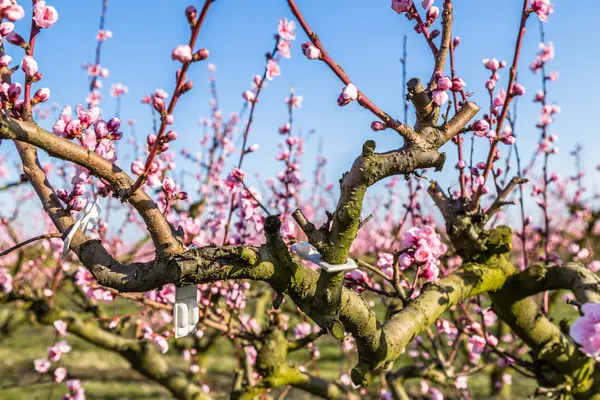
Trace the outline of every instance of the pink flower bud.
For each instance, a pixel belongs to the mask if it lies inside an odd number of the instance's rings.
[[[118,117],[114,117],[108,121],[107,126],[108,131],[116,131],[119,129],[121,121],[120,120]]]
[[[422,0],[422,7],[427,10],[431,7],[434,2],[434,0]]]
[[[174,181],[169,177],[165,177],[162,184],[162,188],[164,192],[168,194],[172,194],[175,189],[176,186]]]
[[[555,71],[549,74],[547,78],[551,81],[557,81],[559,77],[559,73]]]
[[[172,114],[168,114],[163,117],[163,122],[164,120],[165,124],[170,125],[174,123],[174,118]]]
[[[254,102],[256,98],[256,97],[255,93],[249,90],[247,90],[243,92],[242,96],[245,100],[249,102]]]
[[[188,196],[187,192],[182,192],[184,191],[180,192],[179,192],[177,196],[180,200],[185,200],[189,197]]]
[[[80,211],[84,209],[87,202],[84,198],[80,197],[75,197],[70,201],[70,205],[72,209],[76,211]]]
[[[5,36],[14,31],[14,24],[11,22],[2,22],[0,25],[0,36]]]
[[[84,194],[85,192],[85,186],[81,183],[79,183],[74,185],[74,188],[72,192],[74,196],[80,196]]]
[[[456,168],[459,169],[464,169],[466,166],[466,162],[463,160],[459,160],[456,165]]]
[[[302,44],[302,50],[305,55],[308,59],[317,59],[321,57],[321,51],[315,46],[311,43],[307,42]]]
[[[392,0],[391,7],[393,10],[400,14],[408,10],[413,4],[413,0]]]
[[[142,175],[144,168],[144,163],[141,161],[137,160],[133,162],[132,161],[131,168],[132,172],[136,175],[138,176]]]
[[[38,72],[38,65],[34,58],[30,56],[25,56],[22,61],[21,66],[22,70],[25,72],[26,76],[31,78],[32,77]]]
[[[524,86],[519,83],[517,83],[513,85],[511,92],[513,95],[514,96],[520,96],[524,94],[525,94],[526,90],[525,90]]]
[[[166,135],[167,140],[171,141],[176,140],[178,136],[176,131],[170,130],[172,131],[168,131]]]
[[[194,85],[192,81],[186,81],[183,85],[181,90],[183,94],[189,91],[193,88]]]
[[[175,60],[179,61],[183,63],[187,63],[192,61],[192,50],[189,45],[179,45],[173,50],[171,55],[172,59],[173,60]]]
[[[477,132],[483,132],[483,135],[478,135],[479,136],[483,136],[489,129],[489,124],[487,121],[483,120],[479,120],[472,124],[472,130],[477,134]]]
[[[164,100],[161,98],[157,96],[154,96],[152,99],[153,105],[157,112],[162,113],[165,111],[165,107]]]
[[[20,83],[11,83],[7,91],[7,95],[9,99],[9,100],[14,101],[18,98],[21,92],[22,88]]]
[[[10,63],[12,61],[12,57],[8,55],[4,55],[0,57],[0,67],[7,67]]]
[[[441,33],[439,29],[436,29],[430,32],[430,39],[434,39],[438,37]]]
[[[67,201],[69,196],[66,190],[62,188],[59,188],[56,192],[57,195],[59,199],[63,201]]]
[[[108,136],[109,139],[114,140],[121,140],[123,136],[123,133],[119,131],[117,131],[110,133]]]
[[[250,146],[247,150],[248,153],[254,152],[258,150],[259,146],[258,144],[254,144]]]
[[[431,6],[433,7],[430,7],[426,14],[426,19],[428,24],[430,25],[436,20],[439,15],[440,10],[439,9],[439,8],[435,6]]]
[[[387,129],[387,125],[379,121],[373,121],[371,124],[371,129],[374,131],[381,131]]]
[[[188,21],[190,24],[195,22],[197,14],[197,9],[192,5],[191,5],[187,7],[185,11],[186,17]]]
[[[340,106],[344,106],[350,102],[358,99],[358,90],[354,84],[350,83],[343,90],[338,99],[338,103]]]
[[[149,145],[153,145],[156,141],[157,138],[156,135],[152,134],[149,134],[147,138],[147,144]]]
[[[209,50],[205,48],[203,48],[199,50],[194,54],[194,61],[200,61],[204,60],[208,58],[210,54]]]
[[[101,139],[105,138],[108,135],[109,131],[106,123],[104,120],[100,120],[95,123],[95,125],[94,129],[96,136],[97,139]]]
[[[34,96],[33,100],[38,103],[40,103],[44,102],[48,100],[50,95],[50,89],[48,88],[42,88],[38,90],[37,90]]]
[[[17,46],[21,46],[25,44],[25,41],[23,37],[17,33],[13,31],[6,35],[6,39],[9,43],[14,45]]]
[[[488,59],[484,58],[482,61],[484,64],[485,68],[486,68],[494,72],[498,70],[500,68],[500,64],[498,60],[496,58]]]
[[[458,47],[461,41],[461,38],[457,36],[458,37],[455,37],[453,41],[453,45],[455,48]]]
[[[7,7],[2,8],[2,16],[7,19],[14,22],[15,21],[21,20],[24,16],[25,14],[24,9],[20,6],[16,4],[12,4]]]

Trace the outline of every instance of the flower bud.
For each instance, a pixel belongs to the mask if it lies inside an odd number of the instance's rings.
[[[371,124],[371,129],[374,131],[381,131],[387,129],[387,125],[379,121],[373,121]]]
[[[112,132],[112,131],[116,131],[119,129],[121,121],[120,120],[118,117],[113,117],[115,118],[110,119],[107,124],[107,129]]]

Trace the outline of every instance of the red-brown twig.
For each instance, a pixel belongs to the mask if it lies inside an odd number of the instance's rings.
[[[145,182],[150,168],[162,145],[162,138],[166,130],[167,124],[164,118],[162,118],[160,127],[155,142],[151,148],[142,173],[137,179],[130,189],[130,194],[135,193]],[[182,90],[184,85],[188,68],[193,61],[184,63],[179,72],[173,94],[166,112],[168,116],[172,114],[179,98],[183,92]],[[189,42],[189,46],[193,52],[199,33],[209,9],[214,0],[206,0],[202,9],[195,23],[192,28]]]
[[[322,53],[320,59],[328,65],[329,67],[345,85],[353,83],[344,71],[329,55],[322,44],[317,34],[312,31],[296,4],[294,0],[288,0],[288,4],[290,9],[315,47]],[[363,92],[359,90],[357,102],[362,106],[370,111],[389,127],[397,132],[403,137],[408,140],[413,140],[417,137],[410,127],[401,123],[383,111],[370,100]]]
[[[496,131],[500,136],[503,123],[507,116],[510,103],[513,97],[512,93],[512,88],[516,78],[517,72],[517,68],[523,40],[526,29],[526,23],[531,11],[528,8],[529,0],[524,0],[519,30],[515,47],[513,61],[510,70],[506,98],[500,116],[497,121],[496,127]],[[483,175],[484,182],[478,187],[477,191],[472,200],[471,205],[474,210],[478,205],[479,199],[481,196],[488,176],[493,166],[499,140],[500,139],[495,139],[491,145]]]

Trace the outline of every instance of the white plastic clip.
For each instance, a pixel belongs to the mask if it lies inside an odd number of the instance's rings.
[[[328,272],[335,272],[358,269],[354,260],[348,257],[345,264],[330,264],[324,261],[322,256],[317,250],[314,246],[307,242],[299,242],[291,245],[291,249],[298,255],[302,258],[308,260],[317,265]]]
[[[81,220],[77,220],[70,230],[68,234],[64,240],[64,243],[62,255],[62,259],[66,259],[69,253],[70,244],[75,234],[79,230],[84,233],[89,229],[93,229],[98,223],[98,219],[102,210],[102,208],[99,202],[99,197],[97,197],[94,203],[87,203],[84,209],[84,215]]]
[[[197,285],[189,285],[181,287],[177,287],[175,295],[175,304],[173,310],[174,314],[175,338],[183,337],[196,332],[199,319],[199,310],[197,294],[198,292]]]

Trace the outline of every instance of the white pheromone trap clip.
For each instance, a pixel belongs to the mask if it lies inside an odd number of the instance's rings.
[[[77,231],[80,231],[85,234],[88,229],[93,229],[98,223],[98,221],[102,208],[99,202],[99,197],[97,197],[94,203],[87,203],[84,209],[84,215],[81,220],[77,220],[70,230],[67,236],[65,237],[62,255],[62,259],[66,259],[69,253],[70,244],[73,238]]]
[[[328,263],[324,261],[322,256],[317,250],[314,246],[307,242],[299,242],[291,245],[291,249],[299,256],[304,259],[308,260],[317,265],[328,272],[335,272],[358,269],[354,260],[350,258],[347,259],[345,264],[337,264],[333,265]]]
[[[173,310],[174,314],[175,338],[183,337],[196,332],[199,319],[198,292],[197,285],[189,285],[181,287],[177,287],[175,295],[175,304]]]

